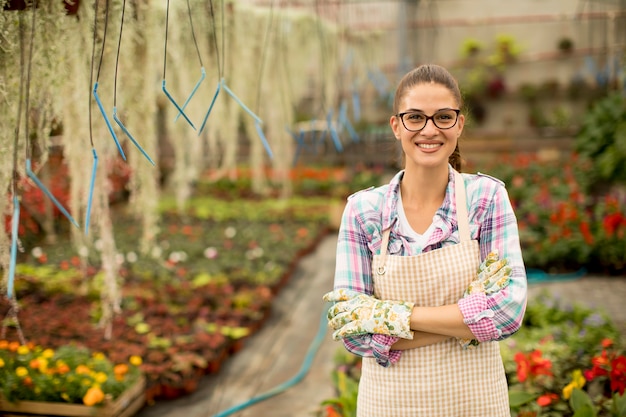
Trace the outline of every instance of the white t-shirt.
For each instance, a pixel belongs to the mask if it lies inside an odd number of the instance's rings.
[[[408,221],[406,214],[403,207],[402,198],[400,191],[398,191],[398,195],[397,208],[399,223],[399,231],[404,235],[411,238],[412,241],[413,239],[420,248],[424,248],[434,228],[434,222],[432,222],[426,231],[422,234],[417,233],[411,226]]]

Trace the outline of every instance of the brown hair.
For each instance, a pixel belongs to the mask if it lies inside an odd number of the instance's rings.
[[[461,93],[456,79],[452,76],[448,70],[441,66],[433,64],[424,64],[405,74],[398,84],[394,98],[393,109],[395,115],[400,112],[399,106],[405,94],[408,90],[416,85],[423,83],[437,83],[447,88],[452,94],[456,101],[459,108],[463,108],[463,102]],[[456,171],[461,171],[461,157],[458,142],[453,154],[449,157],[449,162]]]

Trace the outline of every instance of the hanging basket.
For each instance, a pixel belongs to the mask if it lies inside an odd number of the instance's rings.
[[[27,8],[27,0],[8,0],[4,6],[4,10],[10,11],[23,10]],[[78,11],[80,0],[63,0],[66,11],[68,15],[75,15]],[[40,6],[39,5],[39,1],[35,0],[36,7]]]
[[[7,416],[37,417],[52,416],[85,417],[130,417],[136,414],[143,406],[145,402],[145,389],[146,385],[145,378],[141,377],[135,384],[131,386],[116,399],[100,407],[75,404],[67,404],[51,402],[25,401],[20,401],[13,403],[3,400],[0,395],[0,414]]]

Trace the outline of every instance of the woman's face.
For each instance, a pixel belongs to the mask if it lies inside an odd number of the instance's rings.
[[[406,129],[399,117],[391,116],[390,124],[396,138],[401,141],[402,146],[406,159],[406,165],[413,164],[421,167],[432,168],[448,164],[448,159],[454,150],[464,125],[464,116],[459,114],[456,124],[448,129],[437,128],[432,120],[428,120],[423,128],[418,131],[410,131]],[[400,103],[399,113],[410,112],[419,112],[426,116],[431,116],[443,109],[459,109],[458,104],[453,94],[445,86],[435,83],[420,83],[406,91]],[[443,125],[446,119],[442,118],[439,124]]]

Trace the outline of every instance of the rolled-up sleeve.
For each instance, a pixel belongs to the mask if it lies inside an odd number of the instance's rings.
[[[527,284],[526,273],[523,261],[516,218],[506,190],[501,183],[489,179],[483,178],[482,182],[489,181],[488,189],[493,188],[491,192],[482,191],[473,212],[476,217],[473,223],[480,225],[477,231],[480,244],[481,258],[484,259],[489,252],[497,251],[502,259],[507,259],[512,270],[509,284],[503,289],[490,295],[480,294],[475,294],[461,299],[458,304],[465,322],[479,342],[493,340],[502,340],[508,338],[520,329],[525,311],[527,300]]]

